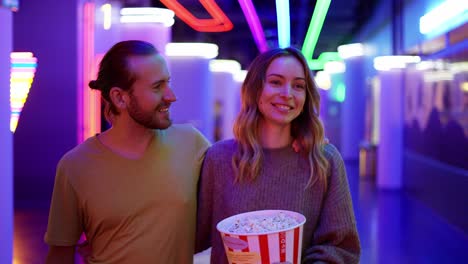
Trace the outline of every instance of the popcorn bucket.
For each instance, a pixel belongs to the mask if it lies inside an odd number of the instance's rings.
[[[226,254],[230,264],[268,264],[273,263],[278,264],[282,263],[297,264],[301,263],[302,242],[303,226],[306,221],[306,217],[299,213],[285,210],[262,210],[244,213],[232,216],[220,221],[217,225],[217,230],[219,231],[223,241]]]

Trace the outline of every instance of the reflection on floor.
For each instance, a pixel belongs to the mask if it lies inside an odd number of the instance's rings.
[[[347,163],[347,169],[362,247],[361,264],[380,263],[465,263],[468,258],[468,235],[450,225],[422,204],[400,191],[380,191],[376,189],[372,180],[359,180],[357,164]],[[30,264],[43,263],[47,252],[47,246],[42,242],[47,222],[48,204],[17,202],[15,203],[14,236],[14,264]],[[82,262],[77,257],[78,263]]]

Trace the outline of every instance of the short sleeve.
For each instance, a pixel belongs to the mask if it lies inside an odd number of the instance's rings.
[[[196,171],[200,171],[205,155],[207,150],[211,145],[211,144],[208,140],[200,131],[193,127],[194,130],[196,134]]]
[[[65,161],[61,160],[58,164],[50,208],[47,230],[44,239],[47,244],[57,246],[75,246],[83,231],[81,216],[82,215],[79,208],[76,192],[70,183]]]

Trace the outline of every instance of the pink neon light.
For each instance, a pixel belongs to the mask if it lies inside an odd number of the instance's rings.
[[[37,62],[37,58],[33,57],[34,58],[14,58],[14,62],[17,63],[35,63]]]
[[[209,19],[201,19],[197,18],[190,13],[185,7],[176,0],[161,0],[162,3],[170,9],[182,20],[194,29],[198,31],[205,32],[217,32],[228,31],[233,28],[233,24],[216,3],[215,0],[199,0],[202,5],[204,6],[207,11],[213,18]]]
[[[14,68],[14,70],[12,69],[11,73],[13,74],[18,72],[27,73],[35,73],[36,71],[36,69],[34,68]]]
[[[91,80],[92,76],[91,74],[93,65],[92,66],[94,55],[94,40],[95,8],[95,4],[91,2],[85,2],[83,13],[84,18],[83,27],[83,41],[82,45],[83,51],[83,85],[78,94],[79,105],[78,116],[78,128],[80,129],[78,133],[78,142],[82,142],[90,136],[95,134],[96,132],[90,129],[90,123],[94,116],[100,113],[90,113],[89,109],[90,109],[89,93],[91,92],[87,84]]]
[[[251,0],[239,0],[239,3],[243,11],[245,18],[246,18],[252,33],[254,39],[260,52],[264,52],[264,51],[268,50],[268,48],[265,37],[264,32],[254,6]]]

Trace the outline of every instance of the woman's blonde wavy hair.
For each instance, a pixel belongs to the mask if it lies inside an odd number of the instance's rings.
[[[292,121],[291,130],[291,134],[295,142],[299,144],[301,153],[308,158],[311,170],[309,179],[306,188],[311,186],[318,181],[322,181],[326,184],[326,174],[329,164],[323,153],[324,139],[324,130],[321,121],[319,120],[320,96],[316,85],[312,77],[305,58],[300,51],[293,47],[273,49],[265,52],[256,57],[251,64],[241,89],[241,109],[234,123],[234,136],[240,146],[233,157],[232,162],[235,172],[235,182],[242,182],[246,180],[255,180],[259,173],[262,165],[263,155],[262,147],[259,141],[259,122],[261,118],[261,114],[258,108],[258,102],[265,82],[267,69],[273,60],[279,57],[291,56],[297,59],[303,67],[307,86],[306,91],[306,98],[303,110],[297,118]]]

